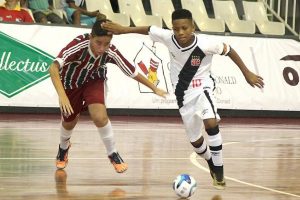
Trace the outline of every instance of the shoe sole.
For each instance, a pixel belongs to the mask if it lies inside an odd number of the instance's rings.
[[[213,185],[214,188],[218,190],[225,190],[226,186],[218,185]]]
[[[66,163],[64,167],[60,167],[56,165],[57,169],[65,169],[67,167],[68,163],[68,161],[66,161]]]
[[[124,173],[125,171],[127,171],[128,168],[128,166],[126,165],[126,168],[123,171],[119,171],[114,167],[115,168],[115,170],[117,173]],[[114,166],[114,165],[113,165]]]
[[[216,181],[213,181],[213,187],[219,190],[224,190],[226,186],[226,183],[225,182],[223,183],[218,184]]]

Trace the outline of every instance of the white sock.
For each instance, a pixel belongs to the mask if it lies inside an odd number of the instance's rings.
[[[64,149],[64,150],[68,148],[70,144],[70,139],[73,131],[71,130],[67,130],[62,126],[61,125],[60,132],[60,148]]]
[[[114,152],[116,152],[114,137],[112,136],[114,136],[110,120],[108,120],[108,122],[104,127],[98,128],[98,131],[105,146],[107,153],[107,155],[111,155]]]
[[[202,144],[199,148],[195,148],[194,146],[194,151],[200,156],[206,160],[209,160],[211,157],[211,153],[209,147],[207,145],[205,140],[204,139]]]
[[[208,136],[210,149],[212,157],[213,162],[215,166],[222,166],[223,164],[222,146],[222,137],[220,133],[220,132],[217,134],[212,136]],[[216,149],[218,150],[213,150]]]

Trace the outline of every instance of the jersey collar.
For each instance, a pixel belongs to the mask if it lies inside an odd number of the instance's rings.
[[[187,51],[193,48],[197,43],[197,39],[196,34],[192,34],[194,35],[194,40],[191,45],[188,46],[183,48],[183,47],[180,46],[177,41],[174,34],[172,36],[172,40],[176,47],[182,51],[183,52]]]

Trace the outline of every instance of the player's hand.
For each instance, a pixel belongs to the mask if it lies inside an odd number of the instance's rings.
[[[250,71],[246,74],[245,75],[246,81],[253,87],[263,88],[264,86],[263,78],[262,77],[255,74]]]
[[[102,28],[105,29],[113,34],[120,34],[124,33],[124,28],[126,28],[121,25],[114,22],[108,21],[104,22],[101,25]]]
[[[59,101],[60,109],[62,114],[68,116],[74,113],[73,109],[67,96],[62,96],[64,97],[59,97]]]
[[[161,97],[166,98],[166,95],[169,94],[165,91],[159,88],[155,88],[153,91],[155,94]]]

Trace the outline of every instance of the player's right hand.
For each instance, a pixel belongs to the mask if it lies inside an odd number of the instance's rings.
[[[59,101],[60,109],[62,114],[68,116],[74,113],[73,109],[67,96],[62,96],[64,97],[59,97]]]
[[[245,74],[245,78],[248,83],[249,84],[253,87],[263,88],[264,86],[264,82],[262,77],[253,73],[254,72],[249,71],[249,72]]]

